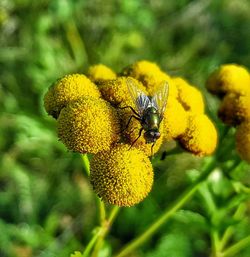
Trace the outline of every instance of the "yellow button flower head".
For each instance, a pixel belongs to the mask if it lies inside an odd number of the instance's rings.
[[[126,76],[130,76],[136,78],[140,80],[141,78],[142,80],[145,75],[153,74],[161,71],[161,70],[157,64],[149,61],[144,60],[136,62],[135,63],[125,68],[122,72],[122,74]]]
[[[174,77],[176,78],[172,78],[174,83],[176,86],[178,90],[178,99],[186,111],[190,111],[197,114],[201,114],[204,113],[205,106],[204,104],[203,97],[200,91],[196,88],[190,85],[189,84],[188,82],[183,79],[179,77]]]
[[[230,125],[237,125],[241,123],[243,121],[247,119],[250,119],[250,91],[244,95],[237,94],[233,93],[229,93],[223,98],[218,114],[222,121],[227,124]]]
[[[240,125],[237,129],[236,136],[236,146],[239,154],[241,158],[249,163],[250,163],[250,120],[246,121],[245,121],[242,123]]]
[[[174,98],[172,97],[168,97],[168,99],[163,121],[164,127],[164,134],[166,141],[177,138],[184,133],[187,127],[187,121],[188,115],[181,104]]]
[[[224,95],[225,93],[232,92],[242,94],[246,93],[245,92],[250,90],[250,76],[247,70],[242,66],[235,64],[227,64],[221,66],[210,75],[207,81],[206,86],[208,90],[212,93],[221,96],[219,95]]]
[[[217,143],[217,132],[214,126],[214,125],[206,115],[202,114],[190,114],[188,118],[188,125],[186,130],[182,136],[180,138],[180,142],[183,147],[189,151],[196,155],[201,156],[209,155],[213,153],[216,147]]]
[[[112,204],[120,206],[132,206],[142,201],[148,194],[151,190],[153,182],[153,171],[152,166],[147,156],[141,151],[128,145],[118,145],[110,151],[101,152],[94,156],[90,164],[90,180],[93,186],[94,190],[103,201]]]
[[[117,79],[104,82],[99,87],[100,90],[104,99],[108,101],[112,104],[114,105],[118,105],[125,102],[130,105],[132,104],[131,101],[132,100],[130,94],[128,90],[127,81],[127,77],[118,77]],[[136,79],[130,78],[138,88],[147,94],[145,87],[138,81]]]
[[[100,151],[109,149],[111,145],[119,139],[120,125],[117,113],[113,107],[109,103],[102,99],[88,97],[84,98],[81,98],[74,102],[72,102],[62,109],[58,119],[58,135],[60,139],[66,146],[70,150],[82,153],[92,153],[94,154]]]
[[[96,65],[90,66],[87,73],[89,78],[94,82],[98,84],[102,83],[104,81],[109,80],[116,79],[116,75],[114,71],[113,71],[108,67],[102,64],[98,64]]]
[[[101,95],[96,85],[91,82],[87,77],[81,74],[73,74],[71,75],[67,75],[56,82],[51,86],[47,92],[44,97],[44,106],[48,114],[54,116],[52,117],[57,118],[62,108],[66,106],[70,102],[75,100],[83,96],[89,96],[99,98]]]
[[[143,84],[146,88],[148,92],[148,94],[152,96],[155,93],[162,82],[163,81],[167,81],[169,85],[169,95],[172,96],[176,97],[177,95],[177,90],[175,86],[172,82],[170,76],[169,76],[161,70],[157,64],[148,61],[142,60],[144,61],[139,61],[126,68],[122,71],[122,74],[126,76],[130,76],[135,78],[141,82],[143,83]]]

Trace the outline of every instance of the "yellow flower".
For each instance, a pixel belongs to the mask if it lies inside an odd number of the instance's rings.
[[[132,100],[130,94],[128,90],[127,81],[127,77],[118,77],[117,79],[104,82],[99,87],[100,90],[104,99],[110,102],[111,104],[116,105],[120,105],[121,103],[125,103],[131,106],[132,104]],[[136,79],[130,78],[134,83],[136,87],[141,90],[147,94],[145,87],[139,82]]]
[[[188,118],[188,125],[186,130],[182,136],[180,138],[180,142],[183,147],[194,154],[200,156],[209,155],[213,153],[216,147],[217,143],[217,132],[215,128],[213,123],[211,121],[206,115],[202,114],[190,114]]]
[[[82,255],[79,251],[75,251],[74,253],[69,256],[71,257],[82,257]]]
[[[99,98],[101,95],[96,85],[91,82],[87,77],[81,74],[73,74],[71,75],[67,75],[60,79],[51,86],[47,92],[44,97],[44,106],[48,114],[54,116],[52,117],[57,118],[62,108],[66,106],[70,102],[78,99],[83,96],[89,96]]]
[[[233,93],[229,93],[223,98],[218,114],[222,121],[227,124],[230,125],[237,125],[241,123],[243,121],[247,119],[250,119],[250,91],[244,95],[241,95]]]
[[[187,120],[188,116],[187,113],[182,106],[175,98],[171,97],[168,98],[168,99],[163,121],[164,127],[164,135],[166,140],[169,140],[177,138],[185,132],[187,125]]]
[[[227,64],[221,66],[210,75],[207,81],[206,86],[208,90],[212,93],[221,96],[219,95],[224,95],[225,93],[232,92],[242,94],[246,93],[245,92],[250,90],[250,76],[247,70],[242,66],[235,64]]]
[[[177,95],[177,90],[170,77],[170,76],[165,73],[161,70],[157,64],[147,61],[143,60],[144,61],[139,61],[128,67],[123,70],[122,74],[126,76],[130,76],[133,77],[143,83],[143,84],[146,88],[148,92],[151,97],[156,92],[163,81],[166,81],[169,85],[169,95],[172,96],[176,97]]]
[[[103,201],[112,204],[120,206],[132,206],[142,201],[148,194],[151,190],[153,182],[153,171],[152,166],[147,156],[141,151],[128,145],[118,145],[109,151],[101,152],[94,156],[90,164],[90,179],[94,190]]]
[[[205,106],[204,104],[203,97],[200,91],[196,88],[188,84],[188,82],[183,79],[179,77],[174,77],[176,78],[172,78],[174,83],[176,86],[178,90],[178,99],[186,111],[190,111],[197,114],[201,114],[204,113]]]
[[[123,75],[126,76],[130,76],[140,80],[142,78],[146,75],[150,75],[161,71],[161,70],[157,64],[149,61],[143,60],[141,61],[135,62],[135,63],[125,68],[122,72]]]
[[[162,83],[167,82],[169,87],[169,90],[168,95],[175,98],[178,96],[178,92],[177,88],[173,82],[171,77],[166,74],[163,72],[153,73],[155,74],[148,76],[143,76],[145,77],[141,80],[140,80],[146,88],[150,96],[152,96],[161,88],[162,84]]]
[[[133,114],[133,113],[130,108],[125,108],[127,109],[118,109],[118,113],[121,121],[123,134],[122,132],[123,139],[125,142],[131,145],[133,144],[134,147],[143,151],[147,156],[151,156],[152,154],[156,154],[159,150],[162,144],[164,136],[164,129],[163,122],[161,122],[160,126],[159,131],[161,134],[160,138],[156,140],[156,142],[152,150],[152,143],[146,143],[146,140],[144,136],[145,130],[142,130],[140,138],[139,135],[140,131],[142,127],[140,121],[139,121],[134,118],[132,118],[130,122],[129,121],[129,120]],[[127,124],[128,126],[126,129]]]
[[[250,163],[250,120],[249,120],[241,123],[236,132],[236,144],[238,152],[241,158],[249,163]]]
[[[90,66],[87,73],[89,78],[94,82],[98,84],[99,84],[104,81],[109,80],[116,79],[116,74],[108,67],[102,64],[98,64],[96,65]]]
[[[102,99],[87,97],[85,98],[81,98],[74,102],[72,102],[62,109],[58,119],[58,135],[60,139],[66,146],[70,150],[82,153],[92,153],[94,154],[100,151],[107,150],[111,147],[111,145],[119,139],[120,125],[117,113],[113,107],[109,103]]]

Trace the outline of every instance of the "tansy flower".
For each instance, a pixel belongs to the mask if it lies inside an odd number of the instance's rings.
[[[181,135],[183,134],[186,129],[187,125],[187,118],[188,116],[182,105],[174,98],[172,97],[168,97],[168,99],[163,121],[164,127],[164,136],[166,140],[169,140],[177,138]]]
[[[107,150],[109,149],[111,145],[119,139],[120,125],[118,116],[114,108],[109,103],[102,99],[86,97],[87,98],[81,98],[74,102],[69,103],[61,112],[58,119],[58,135],[60,139],[66,146],[70,150],[82,153],[92,153],[94,154],[100,151]]]
[[[62,108],[66,106],[70,102],[75,100],[83,96],[89,96],[99,98],[101,95],[96,85],[91,82],[87,77],[81,74],[73,74],[71,75],[67,75],[56,82],[51,86],[47,92],[44,97],[44,106],[48,114],[54,116],[52,117],[57,118]]]
[[[139,80],[145,76],[146,75],[151,75],[155,73],[160,72],[161,70],[157,64],[149,61],[143,60],[141,61],[135,62],[135,63],[127,67],[122,71],[122,75],[126,76],[130,76],[135,78]]]
[[[224,95],[225,93],[232,92],[236,93],[243,94],[247,91],[250,91],[250,76],[247,70],[242,66],[235,64],[227,64],[221,66],[210,75],[207,81],[206,86],[208,90],[212,93],[221,96],[219,95]]]
[[[236,146],[239,154],[241,158],[249,163],[250,163],[250,120],[249,120],[241,123],[237,129],[236,134]]]
[[[196,155],[201,156],[209,155],[213,153],[216,147],[217,143],[217,132],[213,124],[207,116],[203,114],[190,114],[188,118],[188,123],[187,128],[183,135],[180,136],[180,142],[183,147],[189,151]]]
[[[228,93],[223,99],[219,110],[218,113],[219,116],[223,122],[229,125],[237,125],[241,123],[243,121],[247,119],[250,119],[250,90],[249,92],[243,95],[232,93]]]
[[[115,105],[119,105],[122,103],[126,103],[126,104],[131,106],[132,104],[132,100],[128,89],[127,82],[127,77],[118,77],[117,79],[108,81],[105,82],[100,85],[99,88],[104,99],[108,101],[112,104]],[[145,87],[138,81],[136,79],[130,78],[134,83],[136,87],[142,91],[146,94],[147,94]]]
[[[143,84],[146,88],[148,92],[148,94],[152,96],[158,89],[161,85],[162,82],[165,81],[169,84],[169,95],[172,96],[176,97],[177,95],[177,90],[170,77],[170,76],[165,73],[161,70],[157,64],[147,61],[143,60],[144,61],[139,61],[124,69],[122,73],[124,75],[133,77],[143,83]]]
[[[94,82],[98,84],[102,83],[103,81],[115,79],[116,78],[116,74],[108,67],[102,64],[100,64],[96,65],[90,66],[87,73],[89,78]]]
[[[183,79],[179,77],[174,77],[176,78],[172,78],[173,82],[176,86],[178,90],[178,100],[182,105],[186,111],[190,111],[197,114],[201,114],[204,113],[205,106],[204,105],[203,97],[200,91],[196,88],[188,84],[188,82]]]
[[[94,190],[103,201],[112,204],[120,206],[132,206],[142,201],[147,196],[151,189],[153,182],[153,171],[152,166],[147,156],[141,151],[128,145],[118,145],[109,151],[101,152],[94,156],[90,164],[90,179]]]

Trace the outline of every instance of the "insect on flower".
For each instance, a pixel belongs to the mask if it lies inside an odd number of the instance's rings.
[[[125,108],[129,107],[132,110],[133,114],[129,119],[125,129],[127,129],[130,123],[132,118],[134,118],[140,122],[141,126],[138,137],[134,141],[131,146],[131,148],[140,137],[144,129],[144,137],[147,143],[153,143],[151,149],[151,153],[153,156],[152,151],[153,147],[156,141],[160,136],[159,127],[163,117],[167,102],[169,87],[167,82],[163,81],[160,86],[158,91],[152,97],[145,95],[145,93],[138,88],[137,88],[132,79],[127,78],[127,85],[132,99],[135,104],[136,110],[130,106],[124,107]]]

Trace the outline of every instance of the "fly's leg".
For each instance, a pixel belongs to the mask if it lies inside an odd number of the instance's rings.
[[[141,136],[143,129],[142,127],[139,132],[139,136],[135,139],[135,142],[134,140],[129,149],[131,149],[131,148]]]
[[[128,127],[132,119],[133,118],[134,118],[139,121],[140,121],[142,120],[134,115],[130,116],[130,117],[124,129],[121,130],[121,133],[125,131]]]
[[[151,158],[153,155],[153,148],[155,144],[155,142],[154,142],[151,147]]]
[[[119,109],[123,109],[130,108],[131,110],[134,114],[135,115],[139,118],[141,118],[139,114],[135,111],[133,107],[129,106],[124,106],[126,107],[118,107]]]

